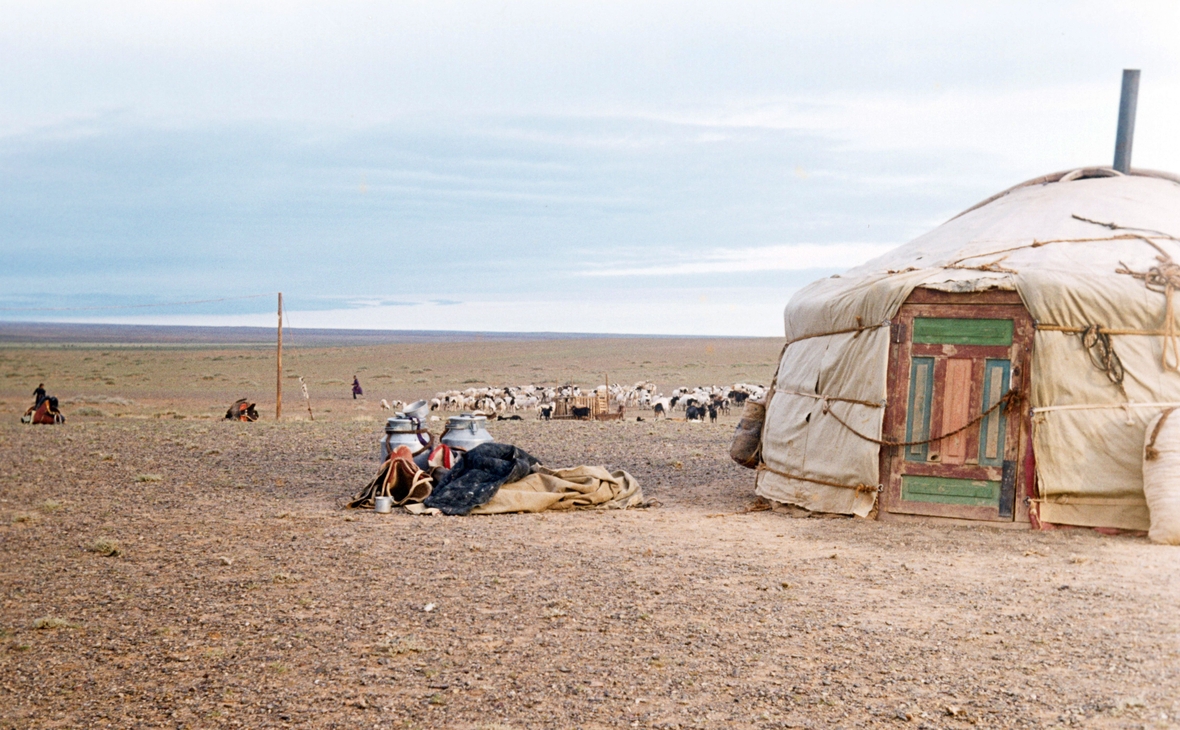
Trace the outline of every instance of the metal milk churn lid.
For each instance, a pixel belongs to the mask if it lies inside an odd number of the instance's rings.
[[[414,455],[427,449],[430,442],[430,435],[425,431],[417,420],[400,415],[387,419],[385,427],[385,435],[379,440],[380,454],[380,460],[383,462],[388,459],[391,452],[401,445],[407,445]]]
[[[452,448],[467,451],[481,444],[495,441],[486,428],[487,418],[482,415],[465,413],[448,418],[446,429],[440,440],[444,444]]]

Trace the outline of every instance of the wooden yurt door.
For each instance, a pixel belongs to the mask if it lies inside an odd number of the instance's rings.
[[[998,521],[1027,520],[1023,474],[1028,435],[1024,406],[995,405],[1014,387],[1026,393],[1033,332],[1032,320],[1015,292],[948,293],[919,288],[905,301],[892,327],[889,396],[884,429],[894,443],[909,444],[882,448],[882,474],[885,481],[881,512]]]

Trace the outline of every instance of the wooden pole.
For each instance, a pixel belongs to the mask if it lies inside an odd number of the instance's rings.
[[[277,357],[276,401],[276,421],[281,420],[282,410],[282,379],[283,375],[282,366],[282,307],[283,301],[281,291],[278,294],[278,302]]]

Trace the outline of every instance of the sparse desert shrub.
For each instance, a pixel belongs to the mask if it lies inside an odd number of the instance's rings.
[[[12,520],[13,523],[28,523],[34,521],[34,516],[27,513],[17,513],[13,515]]]
[[[75,414],[80,416],[95,417],[106,417],[107,413],[99,408],[91,406],[84,406],[73,411]]]
[[[402,655],[412,653],[419,653],[424,651],[424,647],[419,643],[414,635],[409,635],[398,637],[391,637],[372,646],[372,653],[379,655]]]
[[[163,480],[163,476],[159,474],[144,473],[136,476],[136,482],[159,482]]]
[[[62,503],[56,500],[48,499],[41,503],[40,508],[43,512],[51,513],[61,509]]]
[[[65,628],[67,629],[74,628],[78,628],[78,624],[73,623],[65,619],[47,616],[35,619],[32,623],[32,628],[40,630],[48,630]]]
[[[135,404],[133,400],[116,396],[90,396],[81,395],[70,398],[66,398],[60,402],[64,405],[69,405],[91,403],[97,403],[126,406]]]
[[[121,548],[117,540],[109,538],[99,538],[90,546],[89,550],[105,557],[117,557],[122,553]]]

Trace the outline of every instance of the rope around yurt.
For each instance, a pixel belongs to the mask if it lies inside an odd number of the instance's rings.
[[[864,440],[881,446],[904,447],[935,443],[954,436],[980,423],[992,413],[1006,404],[1010,404],[1019,401],[1020,393],[1018,389],[1013,388],[984,411],[963,425],[953,430],[935,437],[920,440],[904,441],[899,441],[887,438],[879,439],[869,436],[858,431],[838,416],[831,410],[829,399],[823,397],[822,412],[827,415],[831,415],[837,422],[854,435]]]

